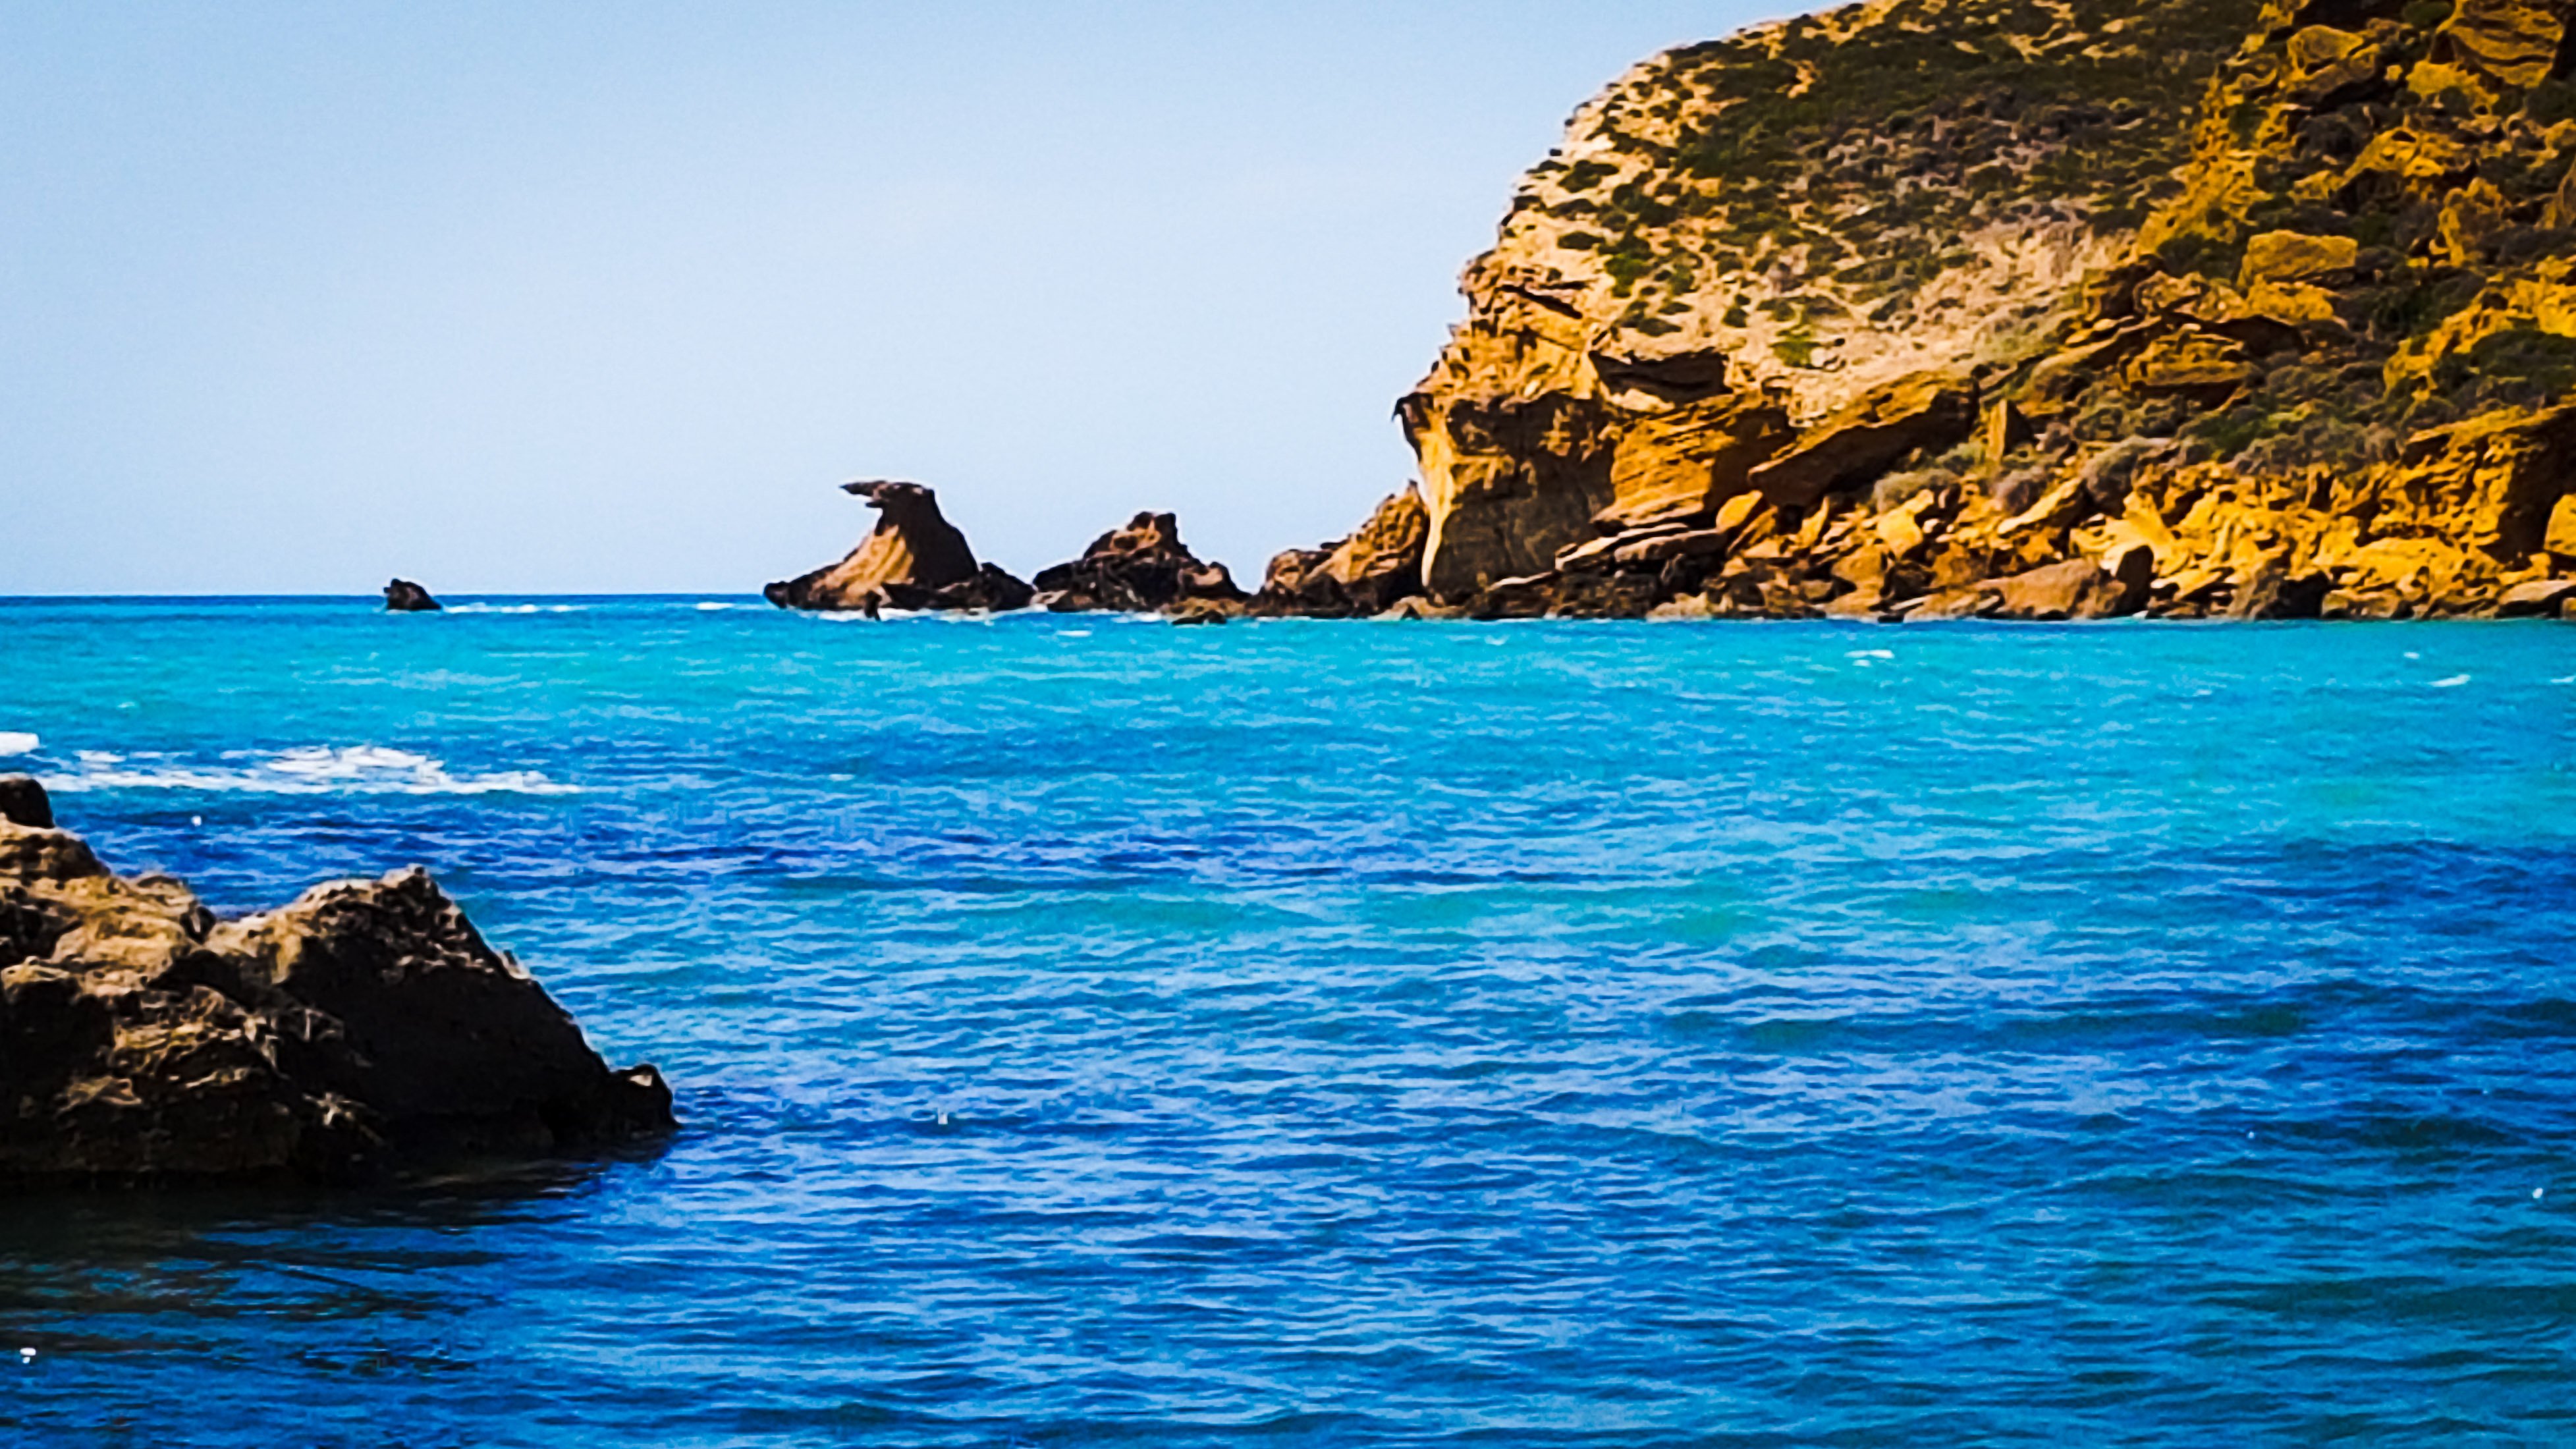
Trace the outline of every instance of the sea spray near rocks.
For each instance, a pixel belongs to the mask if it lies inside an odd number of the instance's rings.
[[[72,751],[70,767],[49,771],[50,787],[61,794],[114,790],[153,790],[255,795],[572,795],[582,791],[578,784],[555,780],[538,771],[517,769],[454,773],[443,760],[418,752],[377,745],[305,745],[282,750],[226,751],[212,758],[158,751],[119,752],[88,749]]]

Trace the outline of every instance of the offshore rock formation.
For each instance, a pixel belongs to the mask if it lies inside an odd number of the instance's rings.
[[[77,836],[36,823],[50,816],[27,809],[27,785],[12,785],[0,831],[0,1182],[238,1176],[343,1182],[454,1152],[544,1154],[587,1149],[671,1130],[671,1094],[652,1066],[609,1071],[571,1019],[513,959],[495,953],[422,870],[314,887],[282,910],[220,921],[181,883],[164,876],[113,876]]]
[[[423,586],[415,582],[395,577],[383,589],[387,610],[395,612],[423,612],[440,611],[443,607]]]
[[[2561,610],[2576,562],[2576,162],[2575,0],[1876,0],[1657,56],[1576,113],[1561,148],[1525,178],[1494,249],[1466,269],[1469,318],[1400,412],[1423,469],[1428,593],[1472,613],[2065,617],[2126,614],[2391,617]],[[1293,597],[1313,564],[1299,554],[1272,581]]]
[[[1181,542],[1174,514],[1139,512],[1128,524],[1096,538],[1078,559],[1042,570],[1034,578],[1036,605],[1058,612],[1088,611],[1163,612],[1199,619],[1240,613],[1245,597],[1223,564],[1202,561]]]
[[[887,480],[860,480],[842,485],[845,491],[865,499],[880,515],[871,532],[838,563],[765,586],[764,595],[779,608],[876,613],[883,607],[923,610],[1012,610],[1029,604],[1030,586],[990,563],[978,564],[963,534],[941,515],[934,490],[917,483]]]
[[[1271,560],[1263,586],[1247,607],[1251,614],[1337,618],[1380,613],[1422,592],[1422,568],[1430,531],[1430,516],[1417,488],[1409,485],[1404,492],[1383,500],[1369,520],[1349,536],[1314,549],[1284,551]]]

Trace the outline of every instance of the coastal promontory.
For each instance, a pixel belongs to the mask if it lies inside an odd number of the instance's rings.
[[[1521,181],[1494,247],[1465,270],[1466,318],[1399,412],[1422,468],[1425,590],[1442,605],[1480,614],[1641,615],[2430,617],[2557,610],[2576,560],[2576,94],[2569,0],[1874,0],[1654,56],[1577,111],[1560,146]]]

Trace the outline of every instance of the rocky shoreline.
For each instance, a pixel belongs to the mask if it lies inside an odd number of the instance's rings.
[[[281,909],[220,920],[183,883],[163,875],[116,876],[72,833],[56,828],[41,786],[24,776],[0,780],[0,1102],[0,1183],[128,1183],[199,1179],[358,1183],[462,1157],[574,1155],[658,1137],[675,1129],[670,1089],[650,1064],[613,1072],[591,1048],[572,1019],[512,957],[494,951],[423,870],[315,886]]]
[[[1640,524],[1612,515],[1557,552],[1550,567],[1443,596],[1425,586],[1431,518],[1416,488],[1391,497],[1351,536],[1274,557],[1258,592],[1244,594],[1223,565],[1201,560],[1182,543],[1173,514],[1143,513],[1027,583],[971,556],[921,484],[894,484],[916,501],[888,517],[840,564],[766,587],[774,605],[814,611],[1101,611],[1163,614],[1182,624],[1246,618],[1846,619],[1900,624],[1969,619],[2051,621],[2117,618],[2259,619],[2560,618],[2576,612],[2576,564],[2576,538],[2550,540],[2550,563],[2431,594],[2355,587],[2350,569],[2257,551],[2243,567],[2167,570],[2167,558],[2245,526],[2208,480],[2145,479],[2134,485],[2118,518],[2103,518],[2092,470],[2030,499],[2027,479],[1993,490],[1957,478],[1937,479],[1883,508],[1866,499],[1825,495],[1800,508],[1752,490]],[[942,531],[956,540],[947,572],[917,570],[915,560],[937,556]],[[2377,549],[2418,563],[2439,557],[2435,545]],[[2071,538],[2089,529],[2109,535],[2097,550],[2071,549]]]
[[[1876,0],[1757,27],[1644,60],[1576,112],[1560,145],[1521,179],[1492,248],[1464,270],[1465,319],[1398,411],[1421,478],[1345,539],[1280,554],[1249,598],[1225,586],[1133,589],[1112,583],[1119,533],[1158,558],[1178,548],[1177,529],[1123,530],[1039,578],[1028,600],[1049,608],[1151,608],[1183,617],[1419,617],[2388,619],[2566,615],[2576,592],[2576,10],[2571,0],[2183,0],[2143,7],[2102,0]],[[949,594],[950,562],[875,581],[928,607],[1011,607]],[[798,607],[853,607],[789,583],[771,597]]]

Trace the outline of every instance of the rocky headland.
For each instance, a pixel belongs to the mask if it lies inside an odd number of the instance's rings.
[[[1495,247],[1465,271],[1468,318],[1399,413],[1419,456],[1429,525],[1423,585],[1437,603],[1477,614],[1675,615],[2413,617],[2555,611],[2575,588],[2576,116],[2567,0],[2353,0],[1874,0],[1670,52],[1639,65],[1575,114],[1563,145],[1522,180]]]
[[[1422,478],[1342,539],[1277,555],[1253,597],[1181,546],[1170,514],[1145,514],[1022,587],[973,558],[921,489],[876,498],[887,518],[843,564],[769,589],[789,605],[1152,610],[1200,620],[1235,616],[2067,617],[2405,618],[2576,614],[2576,0],[1871,0],[1652,57],[1575,112],[1562,144],[1521,180],[1493,247],[1463,273],[1467,317],[1399,412]]]
[[[316,886],[279,910],[220,920],[181,882],[162,875],[116,876],[75,835],[53,827],[51,807],[32,779],[0,779],[0,1183],[262,1178],[318,1182],[358,1181],[462,1154],[547,1155],[590,1150],[671,1131],[671,1092],[651,1065],[613,1072],[587,1044],[576,1024],[513,958],[495,953],[423,870]]]

